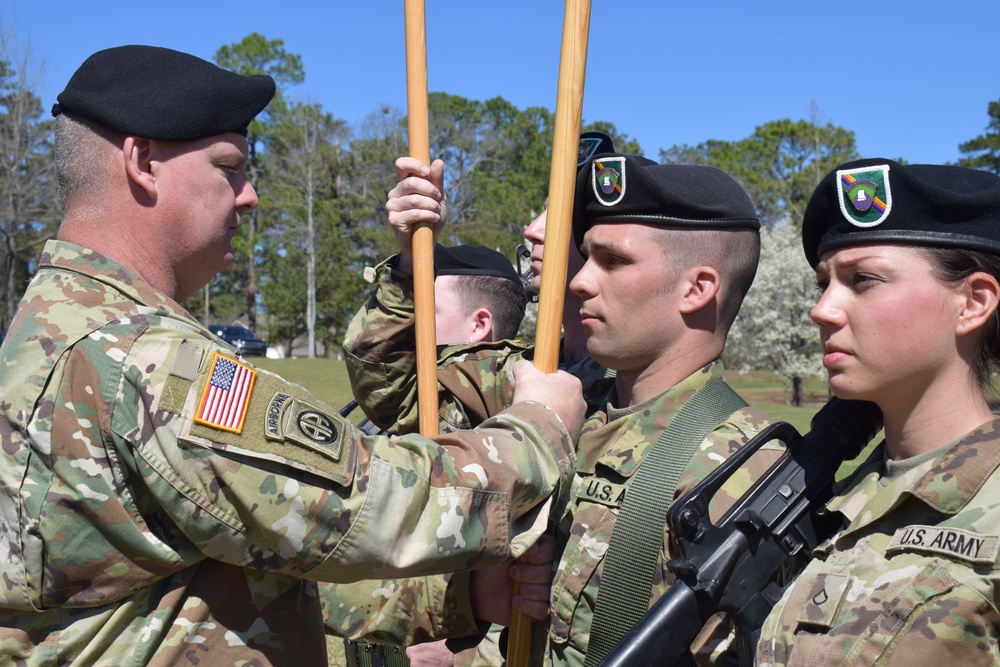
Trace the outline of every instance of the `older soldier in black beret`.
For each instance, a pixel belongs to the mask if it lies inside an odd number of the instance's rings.
[[[826,508],[826,515],[843,519],[843,530],[821,547],[765,621],[757,653],[757,665],[1000,665],[1000,422],[988,404],[1000,365],[1000,177],[988,172],[953,166],[899,163],[878,157],[838,165],[819,183],[806,209],[802,232],[804,249],[821,293],[810,315],[818,327],[831,391],[840,398],[873,401],[884,412],[884,440],[843,484]]]
[[[537,548],[550,493],[568,485],[584,407],[579,381],[565,374],[545,376],[526,363],[518,367],[514,404],[478,429],[437,436],[363,437],[330,406],[296,385],[254,366],[189,315],[179,303],[231,264],[241,216],[257,207],[257,195],[246,174],[248,124],[275,93],[271,77],[238,75],[184,53],[151,46],[123,46],[93,54],[73,76],[56,103],[56,158],[65,213],[57,241],[49,241],[0,351],[3,385],[0,389],[0,664],[262,665],[322,665],[326,657],[316,582],[456,572],[439,588],[419,596],[408,587],[371,603],[371,629],[401,642],[414,636],[478,635],[478,619],[503,622],[509,612],[510,582],[504,566],[520,554],[527,572],[549,572],[552,547]],[[469,575],[470,568],[497,566],[490,576]],[[487,586],[490,594],[473,595],[474,586]]]

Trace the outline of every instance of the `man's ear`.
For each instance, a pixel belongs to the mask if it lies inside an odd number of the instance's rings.
[[[155,199],[157,193],[154,176],[151,169],[153,148],[151,140],[139,137],[127,136],[123,144],[123,155],[125,170],[132,187],[136,187],[142,191],[151,199]]]
[[[714,299],[721,289],[720,276],[715,268],[708,266],[699,266],[684,272],[680,278],[682,287],[680,312],[686,314],[694,313],[702,309]]]
[[[961,300],[956,327],[956,335],[963,335],[979,329],[984,325],[997,309],[1000,298],[1000,286],[993,276],[984,272],[976,272],[965,279],[959,293]]]
[[[493,315],[487,308],[479,308],[469,317],[472,324],[472,329],[470,333],[470,343],[489,342],[494,342],[493,321]]]

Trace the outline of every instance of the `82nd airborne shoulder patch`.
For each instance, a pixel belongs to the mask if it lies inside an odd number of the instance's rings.
[[[594,160],[591,166],[591,180],[594,193],[597,201],[606,206],[613,206],[621,202],[625,195],[626,181],[626,157],[606,157],[598,160]]]
[[[853,225],[864,228],[877,226],[889,215],[892,202],[889,181],[889,165],[877,165],[869,167],[837,171],[837,179],[840,189],[840,208],[845,218]]]

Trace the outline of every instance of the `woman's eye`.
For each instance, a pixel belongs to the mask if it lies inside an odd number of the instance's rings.
[[[869,274],[859,272],[854,275],[853,279],[853,283],[856,285],[871,282],[875,280],[875,277]]]
[[[816,280],[814,284],[815,289],[820,293],[824,293],[829,285],[829,280]]]

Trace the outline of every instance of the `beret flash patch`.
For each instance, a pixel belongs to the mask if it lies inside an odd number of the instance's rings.
[[[837,177],[841,192],[840,207],[845,218],[853,225],[864,228],[877,226],[889,215],[892,203],[889,182],[889,165],[873,165],[875,166],[845,170],[838,170]]]
[[[608,157],[593,161],[591,165],[593,190],[597,201],[606,206],[613,206],[621,202],[625,195],[626,181],[626,157]]]
[[[601,137],[580,137],[579,144],[577,168],[579,168],[597,152],[603,141]]]

